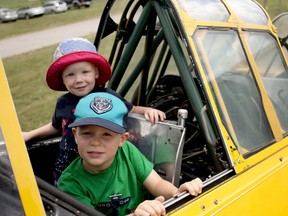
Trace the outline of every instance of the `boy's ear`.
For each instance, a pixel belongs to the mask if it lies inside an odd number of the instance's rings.
[[[99,75],[100,73],[98,68],[95,64],[95,79],[98,79],[99,77]]]
[[[129,137],[129,132],[124,132],[126,133],[121,134],[121,137],[120,140],[121,138],[119,146],[122,147]]]
[[[77,141],[77,129],[76,128],[72,128],[72,130],[76,143]]]
[[[72,131],[75,136],[76,130],[77,129],[73,127],[72,130]]]

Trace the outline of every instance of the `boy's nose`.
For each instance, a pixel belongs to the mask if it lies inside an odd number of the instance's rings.
[[[81,75],[77,75],[76,78],[76,82],[78,83],[79,82],[83,82],[82,76]]]
[[[98,137],[93,137],[91,141],[90,145],[95,146],[100,146],[101,144],[97,138]]]

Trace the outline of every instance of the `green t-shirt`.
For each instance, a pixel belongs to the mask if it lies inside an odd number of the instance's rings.
[[[80,157],[74,160],[64,171],[61,176],[58,183],[58,188],[63,191],[69,194],[78,200],[106,215],[125,215],[130,213],[132,209],[135,209],[143,200],[147,190],[144,188],[143,183],[152,171],[153,165],[134,145],[127,141],[122,147],[119,147],[112,165],[106,170],[100,173],[94,174],[89,173],[83,168]]]

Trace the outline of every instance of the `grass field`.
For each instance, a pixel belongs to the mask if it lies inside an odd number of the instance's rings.
[[[256,1],[258,2],[267,10],[269,14],[272,19],[279,14],[288,10],[288,0],[260,0]],[[266,1],[266,5],[265,3]]]
[[[7,7],[15,10],[21,7],[30,6],[37,6],[41,5],[41,4],[46,1],[34,0],[1,0],[1,7]]]
[[[53,14],[46,14],[40,17],[32,18],[28,20],[23,19],[19,19],[15,22],[0,23],[0,39],[8,37],[14,36],[25,33],[36,31],[45,29],[59,26],[64,25],[75,22],[85,20],[99,17],[106,2],[105,0],[97,0],[97,4],[95,0],[94,0],[89,8],[73,9],[67,11],[63,13]],[[15,0],[1,0],[0,4],[3,7],[18,8],[22,5],[41,5],[39,1],[27,2],[29,1],[19,0],[19,2]],[[22,2],[26,2],[25,4]]]
[[[26,131],[40,126],[51,121],[52,113],[54,109],[55,101],[62,92],[56,92],[49,89],[46,84],[45,79],[46,71],[52,60],[53,53],[57,45],[33,51],[26,54],[7,58],[3,60],[14,102],[20,123],[23,130]],[[10,36],[14,34],[15,35],[29,31],[33,31],[58,25],[63,25],[76,20],[98,17],[104,6],[104,0],[95,0],[90,8],[71,11],[61,14],[49,15],[29,20],[20,20],[14,23],[4,24],[0,24],[0,39],[4,34],[8,35],[6,31],[10,32]],[[275,0],[268,0],[267,6],[269,14],[277,15],[279,10],[279,1]],[[22,0],[1,0],[1,5],[6,7],[5,2],[9,2],[10,6],[17,7],[24,2],[29,2]],[[287,4],[288,0],[281,1],[281,12],[287,9]],[[101,55],[108,56],[108,50],[102,50]],[[88,35],[87,38],[92,42],[95,36],[95,35]],[[263,4],[264,0],[259,2]],[[26,29],[21,30],[22,27]]]

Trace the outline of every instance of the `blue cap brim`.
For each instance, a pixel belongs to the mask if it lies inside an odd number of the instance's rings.
[[[91,117],[89,118],[83,118],[76,121],[68,125],[69,128],[82,126],[86,126],[90,125],[99,126],[105,128],[114,132],[117,133],[121,134],[126,132],[126,129],[122,127],[121,127],[117,124],[107,120],[100,118]]]

